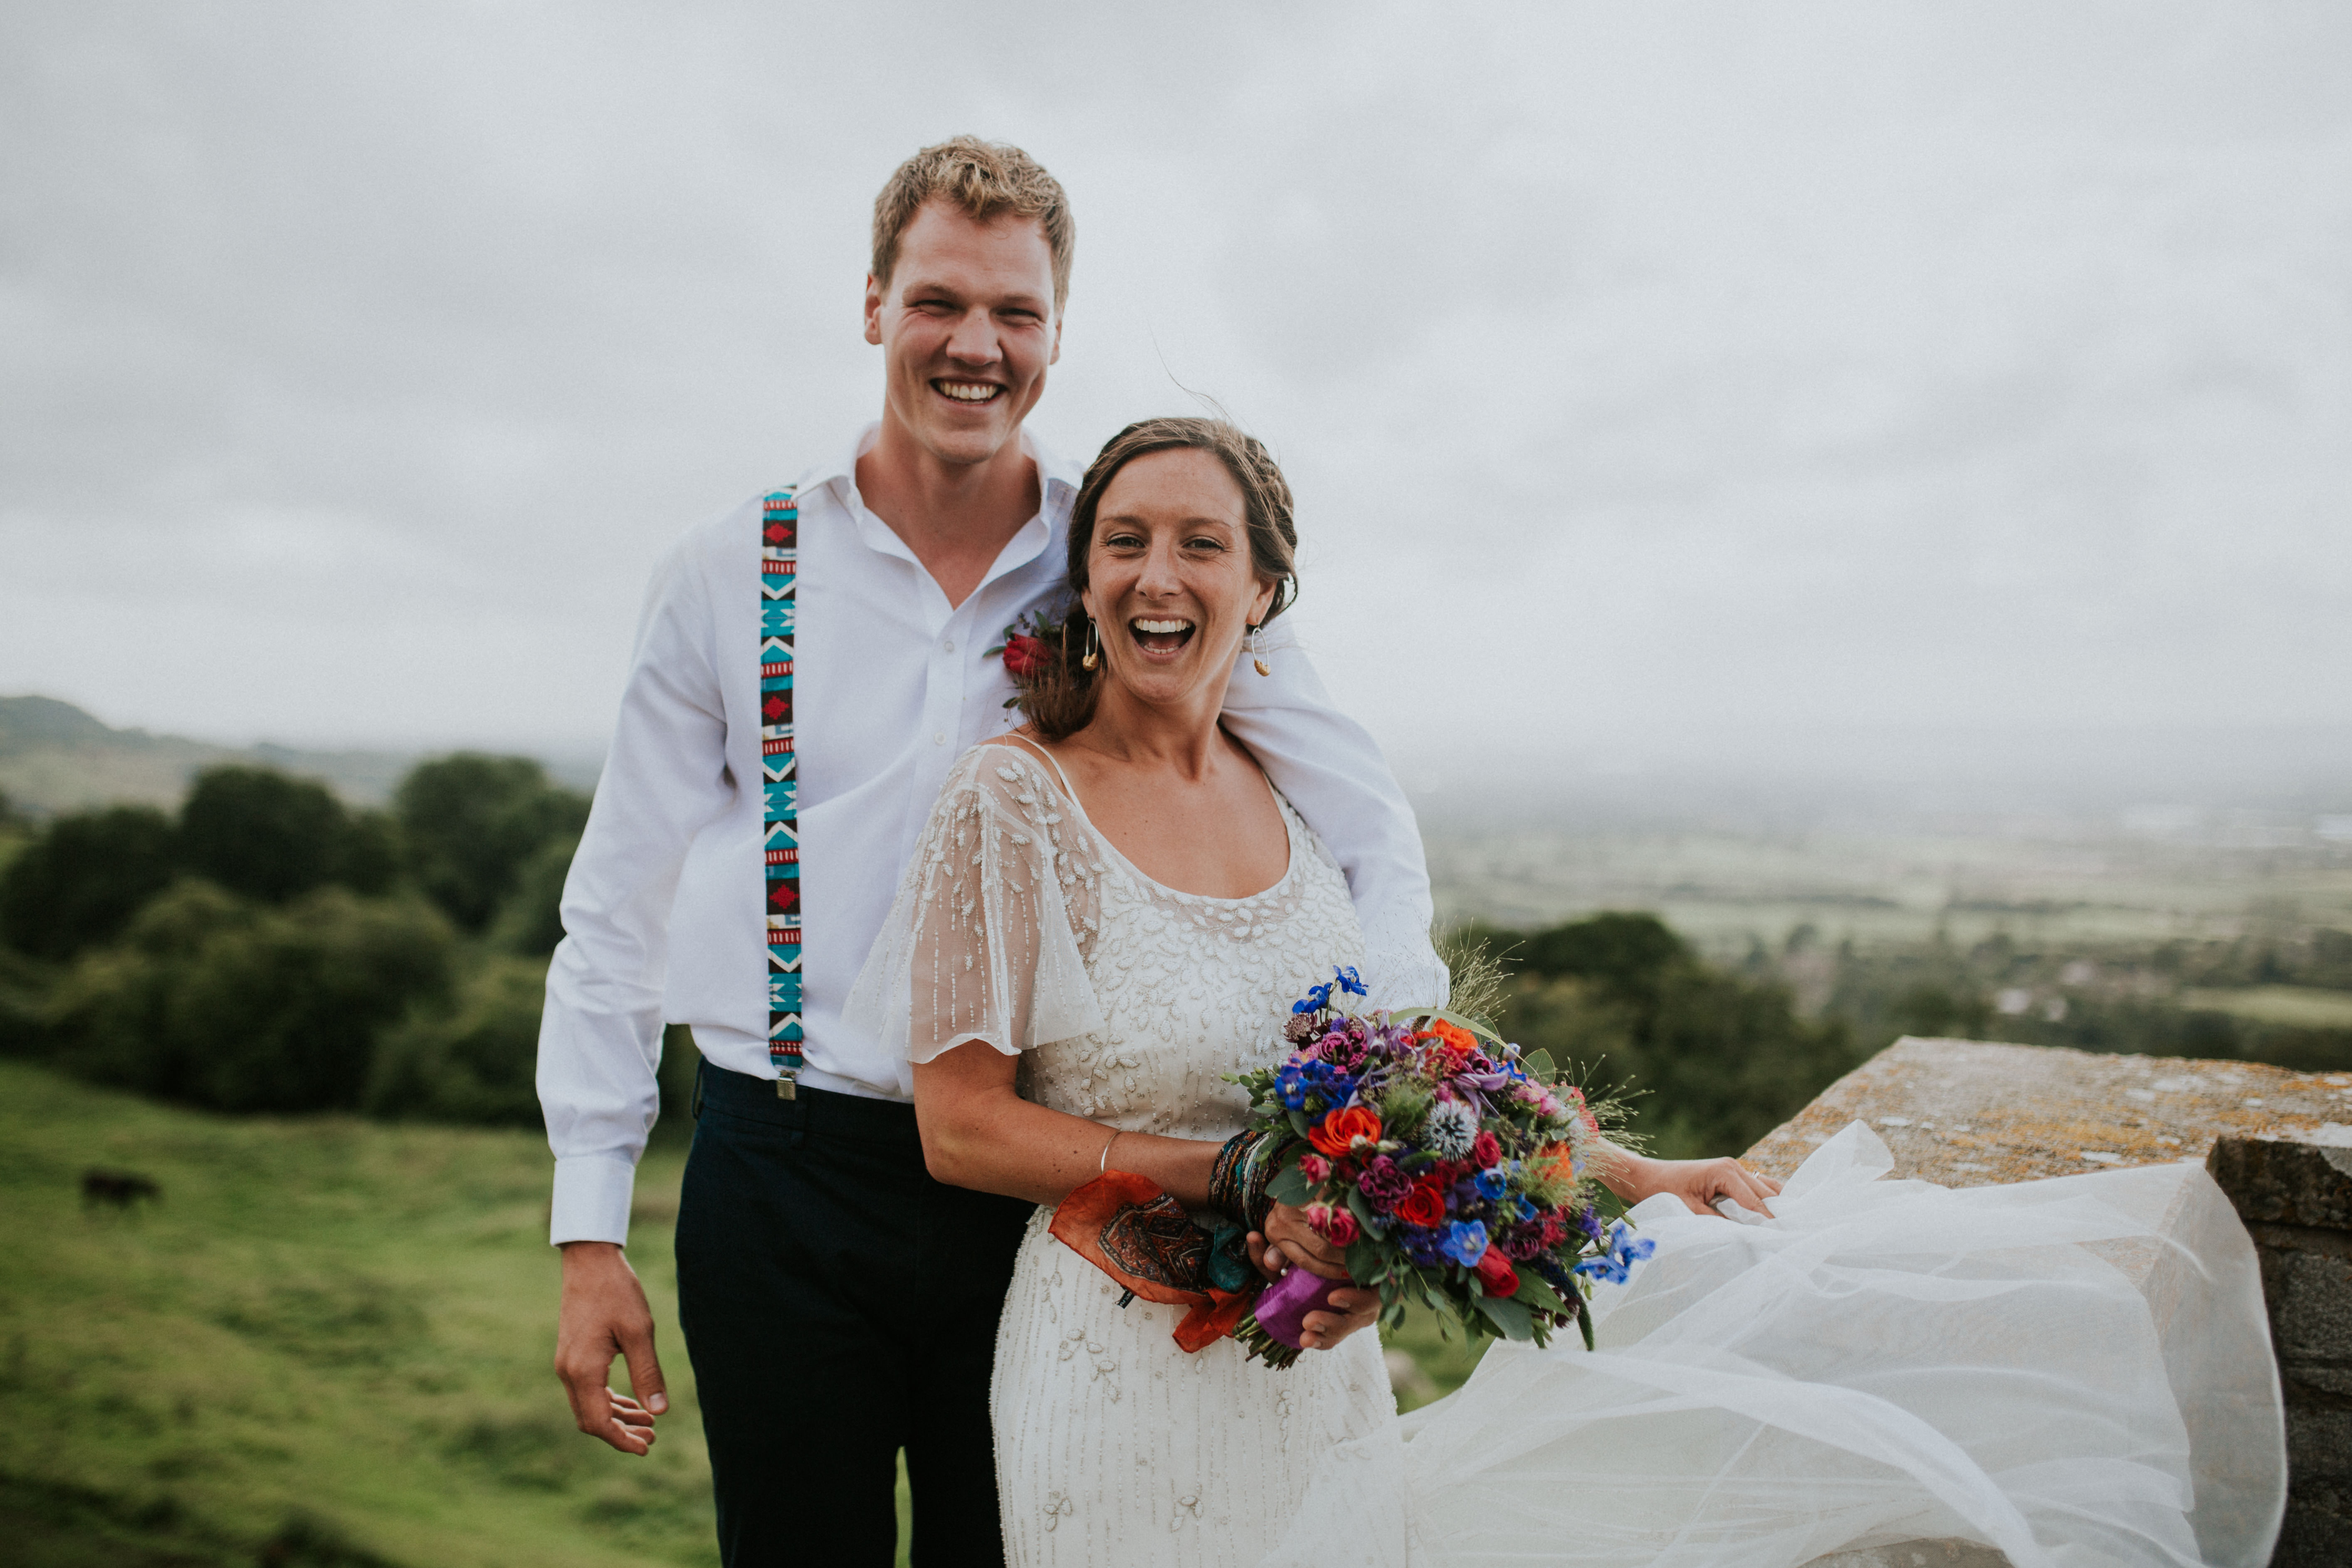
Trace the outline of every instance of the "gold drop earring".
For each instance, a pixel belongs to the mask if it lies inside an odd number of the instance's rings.
[[[1082,669],[1091,672],[1097,668],[1100,659],[1097,623],[1090,616],[1088,624],[1087,641],[1081,661]]]
[[[1247,645],[1256,673],[1262,677],[1269,677],[1271,672],[1264,656],[1260,642],[1258,624],[1251,624],[1248,628]]]

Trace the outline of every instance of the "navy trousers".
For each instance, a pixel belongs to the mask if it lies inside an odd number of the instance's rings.
[[[895,1562],[897,1455],[905,1450],[913,1500],[912,1562],[919,1568],[1000,1568],[1003,1559],[989,1405],[994,1336],[1018,1245],[1034,1205],[940,1184],[926,1173],[911,1107],[803,1088],[793,1100],[778,1099],[773,1082],[703,1065],[697,1082],[698,1116],[676,1230],[679,1306],[712,1465],[719,1545],[726,1568],[887,1568]]]

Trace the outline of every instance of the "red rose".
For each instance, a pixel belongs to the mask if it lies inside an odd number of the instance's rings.
[[[1395,1206],[1394,1215],[1405,1223],[1424,1227],[1433,1226],[1443,1222],[1445,1212],[1445,1200],[1442,1190],[1435,1182],[1425,1177],[1415,1182],[1412,1189]]]
[[[1377,1113],[1361,1107],[1350,1107],[1330,1111],[1308,1134],[1309,1142],[1321,1153],[1335,1158],[1348,1153],[1359,1137],[1376,1143],[1381,1137],[1381,1124]]]
[[[1018,679],[1026,678],[1043,671],[1049,658],[1045,645],[1038,638],[1024,635],[1015,635],[1008,638],[1003,650],[1003,661],[1007,673]]]
[[[1489,1247],[1474,1268],[1488,1297],[1497,1299],[1507,1299],[1516,1292],[1519,1284],[1518,1278],[1511,1263],[1499,1248]]]
[[[1320,1155],[1307,1154],[1299,1157],[1298,1167],[1303,1177],[1311,1184],[1320,1184],[1328,1180],[1331,1173],[1331,1164]]]
[[[1345,1247],[1359,1237],[1359,1225],[1352,1213],[1344,1207],[1322,1204],[1309,1205],[1305,1212],[1309,1224],[1320,1237],[1335,1247]]]
[[[1474,1141],[1471,1154],[1472,1162],[1481,1170],[1491,1168],[1500,1162],[1501,1149],[1498,1138],[1493,1131],[1481,1130]]]

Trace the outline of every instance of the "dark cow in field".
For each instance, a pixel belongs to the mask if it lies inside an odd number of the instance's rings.
[[[162,1189],[152,1178],[133,1173],[91,1169],[85,1172],[81,1180],[81,1192],[85,1208],[94,1208],[103,1205],[110,1205],[119,1209],[130,1210],[139,1200],[160,1201]]]

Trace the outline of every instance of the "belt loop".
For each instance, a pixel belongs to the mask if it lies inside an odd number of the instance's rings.
[[[699,1056],[698,1051],[690,1101],[690,1120],[698,1122],[704,1101],[705,1075],[709,1067],[708,1059]]]

